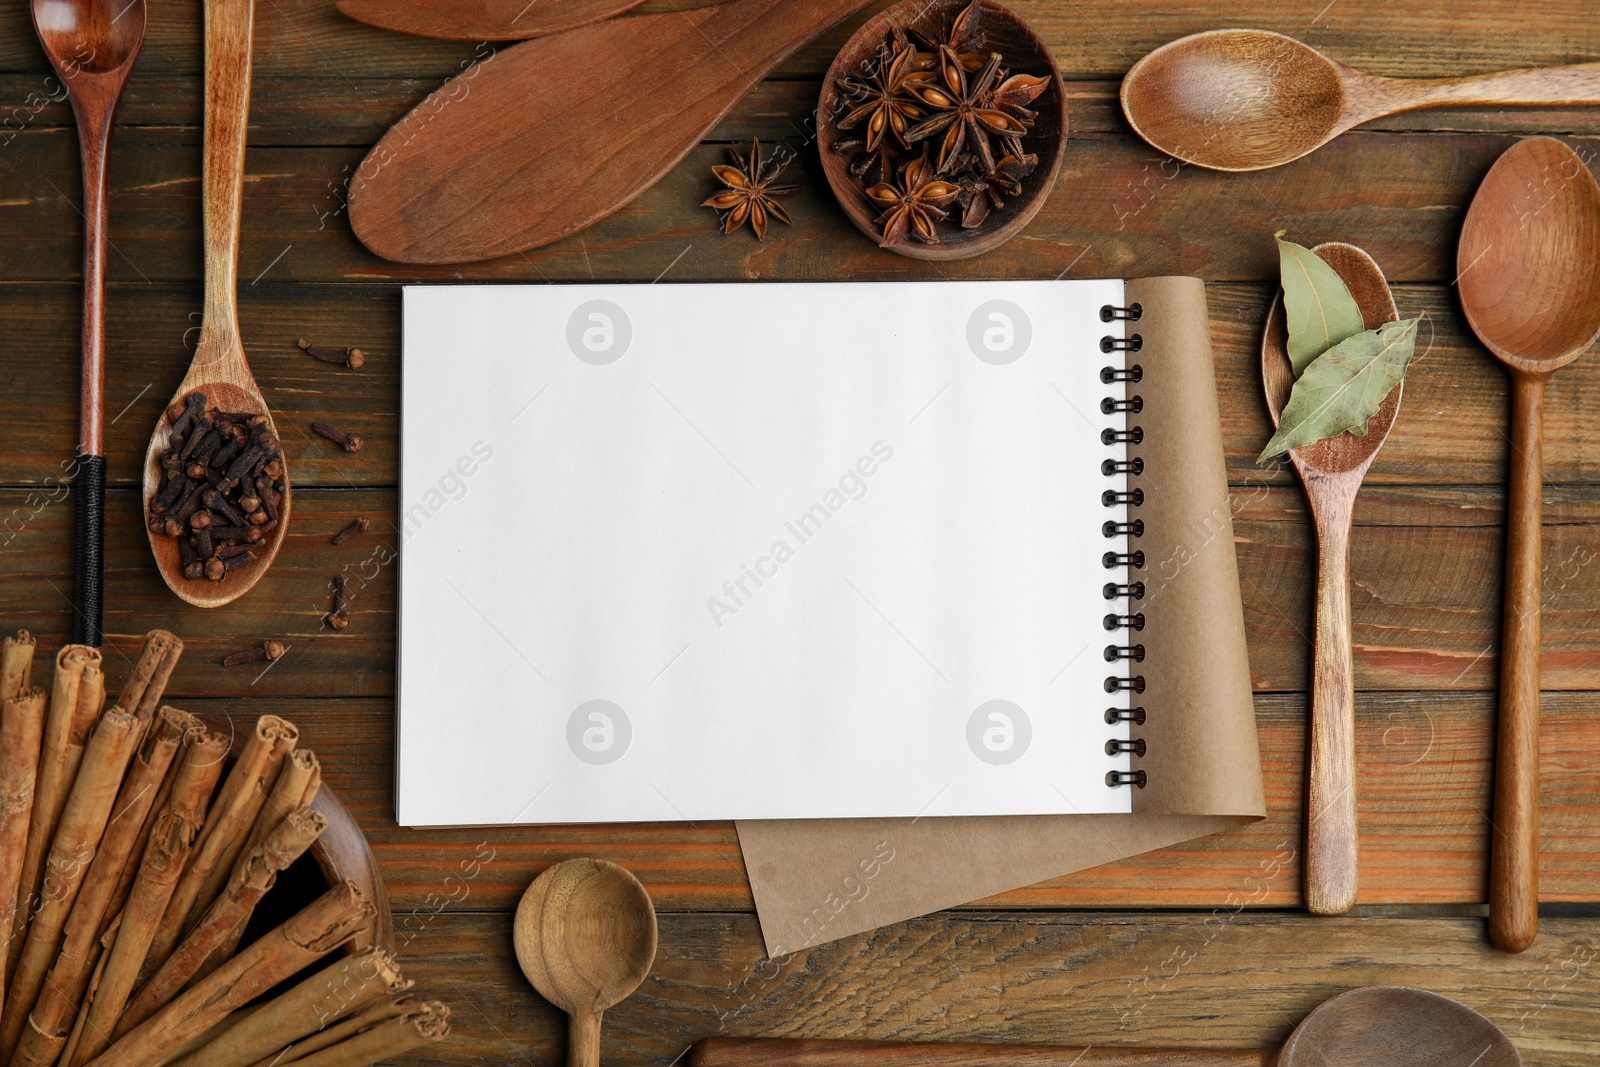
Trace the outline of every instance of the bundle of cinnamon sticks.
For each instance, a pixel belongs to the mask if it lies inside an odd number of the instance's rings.
[[[0,642],[0,1064],[15,1067],[251,1067],[257,1063],[306,1067],[361,1067],[441,1039],[449,1033],[449,1010],[438,1002],[414,1002],[392,956],[381,947],[324,961],[374,925],[374,906],[352,882],[335,885],[284,923],[241,947],[251,917],[280,874],[308,850],[327,824],[311,806],[320,787],[321,767],[290,721],[264,714],[233,753],[229,733],[160,701],[183,647],[175,635],[157,629],[148,633],[132,674],[115,699],[109,700],[100,650],[71,644],[58,652],[49,688],[34,684],[35,641],[25,630]],[[268,992],[319,963],[323,967],[274,998]]]

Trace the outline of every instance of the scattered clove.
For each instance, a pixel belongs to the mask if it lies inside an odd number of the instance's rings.
[[[334,576],[334,607],[327,617],[327,621],[335,630],[342,630],[348,627],[349,623],[348,612],[348,583],[346,577],[342,574]]]
[[[365,517],[359,517],[332,537],[331,543],[336,546],[341,545],[358,534],[366,532],[370,527],[370,520]]]
[[[222,661],[222,666],[229,667],[251,662],[266,661],[275,661],[284,655],[286,648],[283,642],[273,639],[266,639],[259,645],[226,656]]]
[[[358,434],[346,433],[323,422],[312,422],[313,431],[327,439],[341,446],[345,451],[353,453],[361,450],[364,446],[364,439]]]
[[[360,368],[364,364],[365,356],[361,349],[352,347],[339,348],[317,345],[302,339],[297,342],[300,349],[319,361],[345,366],[352,369]]]
[[[182,571],[188,579],[221,582],[231,570],[256,559],[247,548],[258,545],[276,524],[276,510],[284,489],[281,445],[268,429],[265,415],[210,410],[206,394],[196,391],[166,410],[170,422],[168,447],[159,460],[165,481],[150,503],[149,527],[152,532],[179,540]],[[271,499],[271,508],[263,511],[263,501]]]

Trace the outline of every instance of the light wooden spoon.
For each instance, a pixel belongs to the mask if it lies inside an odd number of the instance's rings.
[[[514,946],[520,966],[539,994],[570,1016],[568,1067],[598,1067],[602,1013],[631,994],[649,973],[657,948],[657,924],[653,904],[641,883],[625,869],[610,862],[587,858],[564,861],[546,870],[529,887],[519,903],[514,920]]]
[[[386,259],[412,263],[452,263],[494,258],[546,245],[606,217],[651,186],[697,145],[740,97],[797,48],[869,0],[737,0],[720,6],[611,20],[506,48],[451,79],[392,128],[363,161],[350,183],[350,219],[365,247]]]
[[[1542,418],[1545,384],[1552,374],[1588,349],[1600,335],[1600,187],[1576,152],[1558,140],[1542,137],[1518,141],[1491,167],[1467,211],[1458,249],[1458,289],[1466,318],[1482,342],[1506,366],[1512,381],[1511,447],[1498,733],[1490,877],[1490,935],[1496,946],[1515,953],[1527,948],[1536,936],[1538,893],[1538,815],[1542,497]]]
[[[189,369],[173,398],[180,401],[196,390],[205,394],[213,410],[265,415],[265,430],[278,437],[270,410],[250,370],[239,335],[236,295],[237,258],[252,62],[254,0],[205,0],[205,89],[202,185],[204,264],[204,304],[200,338]],[[159,571],[171,589],[187,603],[206,608],[227,604],[248,592],[265,573],[283,543],[290,516],[290,486],[286,460],[277,525],[255,551],[257,559],[234,570],[222,582],[185,578],[176,539],[147,531]],[[162,484],[161,456],[168,444],[170,423],[163,412],[147,450],[143,485],[144,515],[148,521],[150,503]]]
[[[425,37],[476,42],[521,40],[559,33],[618,15],[639,5],[643,0],[502,0],[337,0],[337,9],[349,18],[383,29]]]
[[[1477,76],[1421,79],[1395,79],[1371,75],[1340,64],[1292,38],[1262,30],[1222,29],[1187,36],[1156,49],[1133,65],[1120,87],[1123,109],[1136,132],[1153,146],[1182,161],[1217,170],[1250,171],[1274,167],[1302,157],[1355,126],[1393,113],[1429,108],[1600,104],[1600,63],[1512,71]]]
[[[1318,575],[1307,789],[1304,889],[1307,908],[1317,914],[1343,914],[1355,903],[1358,886],[1358,840],[1355,786],[1352,638],[1349,599],[1349,551],[1355,498],[1366,473],[1393,426],[1401,401],[1403,382],[1395,387],[1361,436],[1348,433],[1290,451],[1290,457],[1303,482],[1315,525],[1318,545]],[[1361,249],[1344,243],[1324,243],[1311,250],[1339,273],[1361,310],[1365,327],[1372,330],[1399,317],[1385,278],[1376,263]],[[1269,311],[1262,345],[1261,364],[1266,401],[1276,427],[1294,381],[1288,350],[1281,294]]]

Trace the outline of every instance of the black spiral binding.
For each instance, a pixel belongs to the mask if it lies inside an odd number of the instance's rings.
[[[1142,632],[1146,616],[1132,609],[1131,602],[1144,599],[1145,583],[1133,580],[1127,584],[1107,583],[1102,591],[1106,600],[1126,599],[1131,603],[1127,614],[1108,613],[1103,620],[1106,631]],[[1136,641],[1128,644],[1108,644],[1103,651],[1107,663],[1140,663],[1145,659],[1145,645]],[[1107,366],[1099,372],[1103,384],[1137,384],[1143,380],[1143,368],[1137,363],[1122,369]],[[1143,693],[1146,687],[1143,674],[1107,676],[1104,689],[1109,693]],[[1123,567],[1142,569],[1146,563],[1143,550],[1125,552],[1106,552],[1101,559],[1106,570]],[[1132,457],[1124,461],[1105,460],[1100,467],[1107,478],[1143,474],[1145,467],[1142,457]],[[1105,397],[1099,406],[1104,414],[1139,414],[1143,409],[1143,397],[1136,394],[1124,399]],[[1142,537],[1145,531],[1142,518],[1123,522],[1104,522],[1102,529],[1104,538]],[[1143,488],[1104,491],[1102,505],[1140,507],[1144,501]],[[1142,348],[1143,338],[1135,332],[1123,340],[1107,335],[1100,342],[1101,352],[1138,353]],[[1138,322],[1142,316],[1142,306],[1134,304],[1127,307],[1103,306],[1099,314],[1102,322]],[[1114,756],[1126,753],[1143,758],[1147,743],[1141,738],[1107,740],[1105,753]],[[1105,723],[1143,725],[1147,714],[1142,706],[1127,709],[1107,708]],[[1108,771],[1105,782],[1110,788],[1126,785],[1142,788],[1147,784],[1147,771]],[[1100,438],[1105,445],[1143,443],[1143,427],[1134,426],[1122,431],[1105,429]]]

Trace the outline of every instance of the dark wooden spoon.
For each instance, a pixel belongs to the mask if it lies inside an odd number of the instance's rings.
[[[1304,890],[1307,907],[1316,914],[1343,914],[1355,903],[1358,887],[1358,841],[1355,786],[1353,672],[1349,594],[1349,551],[1355,498],[1366,473],[1393,426],[1401,401],[1403,382],[1390,393],[1362,436],[1346,433],[1288,453],[1303,482],[1318,536],[1318,576],[1307,790]],[[1338,272],[1362,311],[1364,327],[1371,330],[1399,317],[1383,272],[1362,249],[1343,243],[1325,243],[1311,250]],[[1272,419],[1276,426],[1294,381],[1287,349],[1287,333],[1280,295],[1268,313],[1261,357],[1264,390]]]
[[[349,18],[383,29],[425,37],[478,42],[522,40],[563,32],[618,15],[639,5],[643,0],[525,0],[337,0],[337,9]]]
[[[1538,892],[1538,816],[1542,498],[1542,418],[1545,384],[1553,373],[1589,348],[1600,335],[1600,186],[1572,148],[1550,137],[1523,139],[1504,153],[1488,172],[1467,212],[1458,249],[1458,289],[1466,318],[1482,342],[1504,364],[1512,379],[1511,455],[1507,513],[1506,566],[1490,882],[1490,935],[1497,947],[1514,952],[1525,950],[1536,936]]]
[[[1354,989],[1325,1001],[1303,1019],[1280,1050],[1184,1050],[1115,1046],[1077,1047],[854,1040],[712,1038],[699,1041],[688,1058],[688,1067],[1052,1067],[1378,1067],[1520,1067],[1523,1059],[1503,1031],[1477,1012],[1444,996],[1414,988],[1377,986]]]
[[[392,128],[365,159],[351,182],[350,217],[355,233],[372,252],[391,260],[415,263],[451,263],[495,258],[548,244],[594,223],[645,191],[689,152],[744,93],[802,44],[861,7],[869,0],[738,0],[721,6],[606,21],[507,48],[449,81]],[[573,86],[581,87],[581,101],[572,100]]]
[[[31,11],[37,36],[72,105],[79,136],[83,180],[84,256],[79,448],[74,485],[76,535],[72,642],[98,648],[102,641],[104,509],[106,473],[103,439],[105,344],[105,272],[109,205],[107,163],[113,115],[145,39],[147,20],[146,0],[32,0]]]
[[[1394,79],[1371,75],[1340,64],[1292,38],[1262,30],[1222,29],[1187,36],[1156,49],[1133,65],[1121,86],[1123,110],[1136,131],[1153,146],[1184,162],[1224,171],[1250,171],[1273,167],[1298,159],[1355,126],[1389,114],[1425,108],[1600,104],[1600,63],[1450,78]]]

